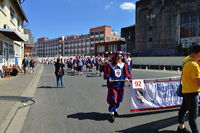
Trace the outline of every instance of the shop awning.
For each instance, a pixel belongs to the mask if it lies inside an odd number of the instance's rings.
[[[25,42],[25,41],[22,36],[18,34],[15,30],[9,29],[0,29],[0,33],[13,40],[14,41],[20,41]]]

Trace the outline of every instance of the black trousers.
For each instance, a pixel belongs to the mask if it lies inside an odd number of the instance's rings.
[[[199,131],[197,125],[196,120],[198,116],[198,93],[186,93],[188,94],[184,94],[183,97],[183,102],[178,114],[178,121],[181,125],[182,124],[185,122],[185,116],[187,111],[189,111],[189,124],[191,128],[192,132],[193,133],[199,133]]]

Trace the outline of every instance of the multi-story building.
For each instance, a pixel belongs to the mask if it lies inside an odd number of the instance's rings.
[[[65,39],[65,56],[71,56],[80,55],[78,56],[83,55],[89,55],[90,53],[90,36],[88,35],[79,35],[81,36],[75,35],[71,35],[73,36],[66,36]]]
[[[50,57],[63,56],[64,54],[64,48],[63,50],[64,44],[64,37],[62,36],[63,37],[55,38],[56,39],[40,38],[38,39],[36,44],[37,54],[38,57]]]
[[[24,43],[27,39],[28,41],[28,37],[24,32],[24,25],[23,27],[24,21],[28,22],[28,20],[23,10],[19,0],[0,0],[0,70],[2,69],[1,65],[6,65],[8,66],[14,64],[16,64],[21,65],[21,61],[24,56]]]
[[[62,39],[60,38],[54,39],[42,38],[38,39],[37,44],[36,42],[37,48],[36,46],[37,52],[37,56],[42,57],[53,57],[61,55],[62,56],[74,56],[78,55],[81,56],[90,55],[94,55],[95,53],[95,44],[98,43],[108,42],[113,41],[117,41],[121,39],[121,37],[116,35],[112,30],[110,26],[99,26],[101,27],[91,28],[90,30],[90,34],[80,35],[74,35],[62,37]]]
[[[121,37],[125,39],[126,45],[126,50],[124,50],[130,53],[132,54],[130,55],[135,55],[136,54],[135,47],[135,25],[132,25],[127,27],[121,28]]]
[[[142,55],[176,55],[178,45],[182,45],[182,47],[186,48],[190,46],[195,43],[200,43],[200,1],[198,0],[141,0],[136,3],[136,28],[135,32],[136,36],[136,50]]]
[[[90,31],[90,41],[91,45],[90,49],[90,53],[92,56],[95,52],[95,44],[98,43],[107,42],[120,40],[121,38],[120,36],[116,35],[110,26],[98,26],[100,27],[91,28]]]

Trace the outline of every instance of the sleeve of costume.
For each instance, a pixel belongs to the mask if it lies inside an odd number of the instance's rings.
[[[104,79],[111,79],[110,74],[110,66],[111,65],[107,64],[106,65],[104,68],[104,73],[105,71],[104,75]]]
[[[131,68],[133,68],[133,64],[131,59],[130,66],[131,64]]]
[[[128,65],[126,63],[124,67],[125,79],[127,79],[125,78],[130,79],[130,75],[128,69]]]

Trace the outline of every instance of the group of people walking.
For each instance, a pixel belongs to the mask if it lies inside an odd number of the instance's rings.
[[[22,62],[22,66],[24,74],[24,75],[29,73],[33,73],[35,70],[35,66],[36,62],[34,58],[28,59],[30,58],[24,57],[23,61]]]
[[[125,53],[125,54],[120,51],[117,51],[113,53],[113,54],[106,57],[102,54],[103,55],[98,55],[95,57],[90,57],[84,58],[80,56],[76,56],[74,59],[70,58],[63,61],[62,59],[58,58],[56,63],[55,64],[55,72],[57,84],[57,87],[64,87],[64,81],[63,77],[64,75],[64,71],[65,63],[70,71],[76,71],[81,75],[83,74],[83,70],[85,65],[85,70],[88,71],[92,72],[93,67],[95,66],[96,68],[96,74],[100,76],[104,75],[103,78],[108,81],[107,82],[108,91],[107,96],[107,102],[109,105],[108,110],[110,113],[109,119],[110,123],[115,121],[115,117],[118,117],[119,115],[117,111],[123,99],[124,91],[124,86],[125,82],[128,82],[131,77],[132,73],[132,61],[130,57],[130,53]]]
[[[116,117],[119,117],[118,110],[120,104],[123,100],[125,82],[129,82],[131,78],[132,72],[132,61],[129,53],[124,55],[121,51],[117,51],[111,55],[106,57],[98,55],[97,57],[89,57],[85,59],[82,57],[78,57],[78,56],[74,59],[70,58],[65,61],[61,61],[61,59],[57,59],[57,63],[55,64],[56,70],[57,83],[58,87],[63,86],[63,77],[59,75],[64,75],[64,67],[67,63],[68,69],[75,70],[82,73],[84,65],[86,65],[86,70],[91,71],[94,66],[96,66],[96,74],[100,75],[104,75],[103,77],[107,82],[108,91],[107,96],[108,110],[110,113],[109,117],[109,121],[113,123]],[[191,54],[185,58],[183,62],[184,66],[182,72],[182,84],[183,102],[179,111],[178,116],[178,123],[179,123],[176,133],[192,133],[187,129],[186,129],[184,125],[186,113],[188,110],[189,114],[189,124],[193,133],[199,133],[196,121],[198,116],[198,102],[200,87],[200,45],[196,45],[191,47]],[[61,82],[61,84],[58,83],[59,79]]]

